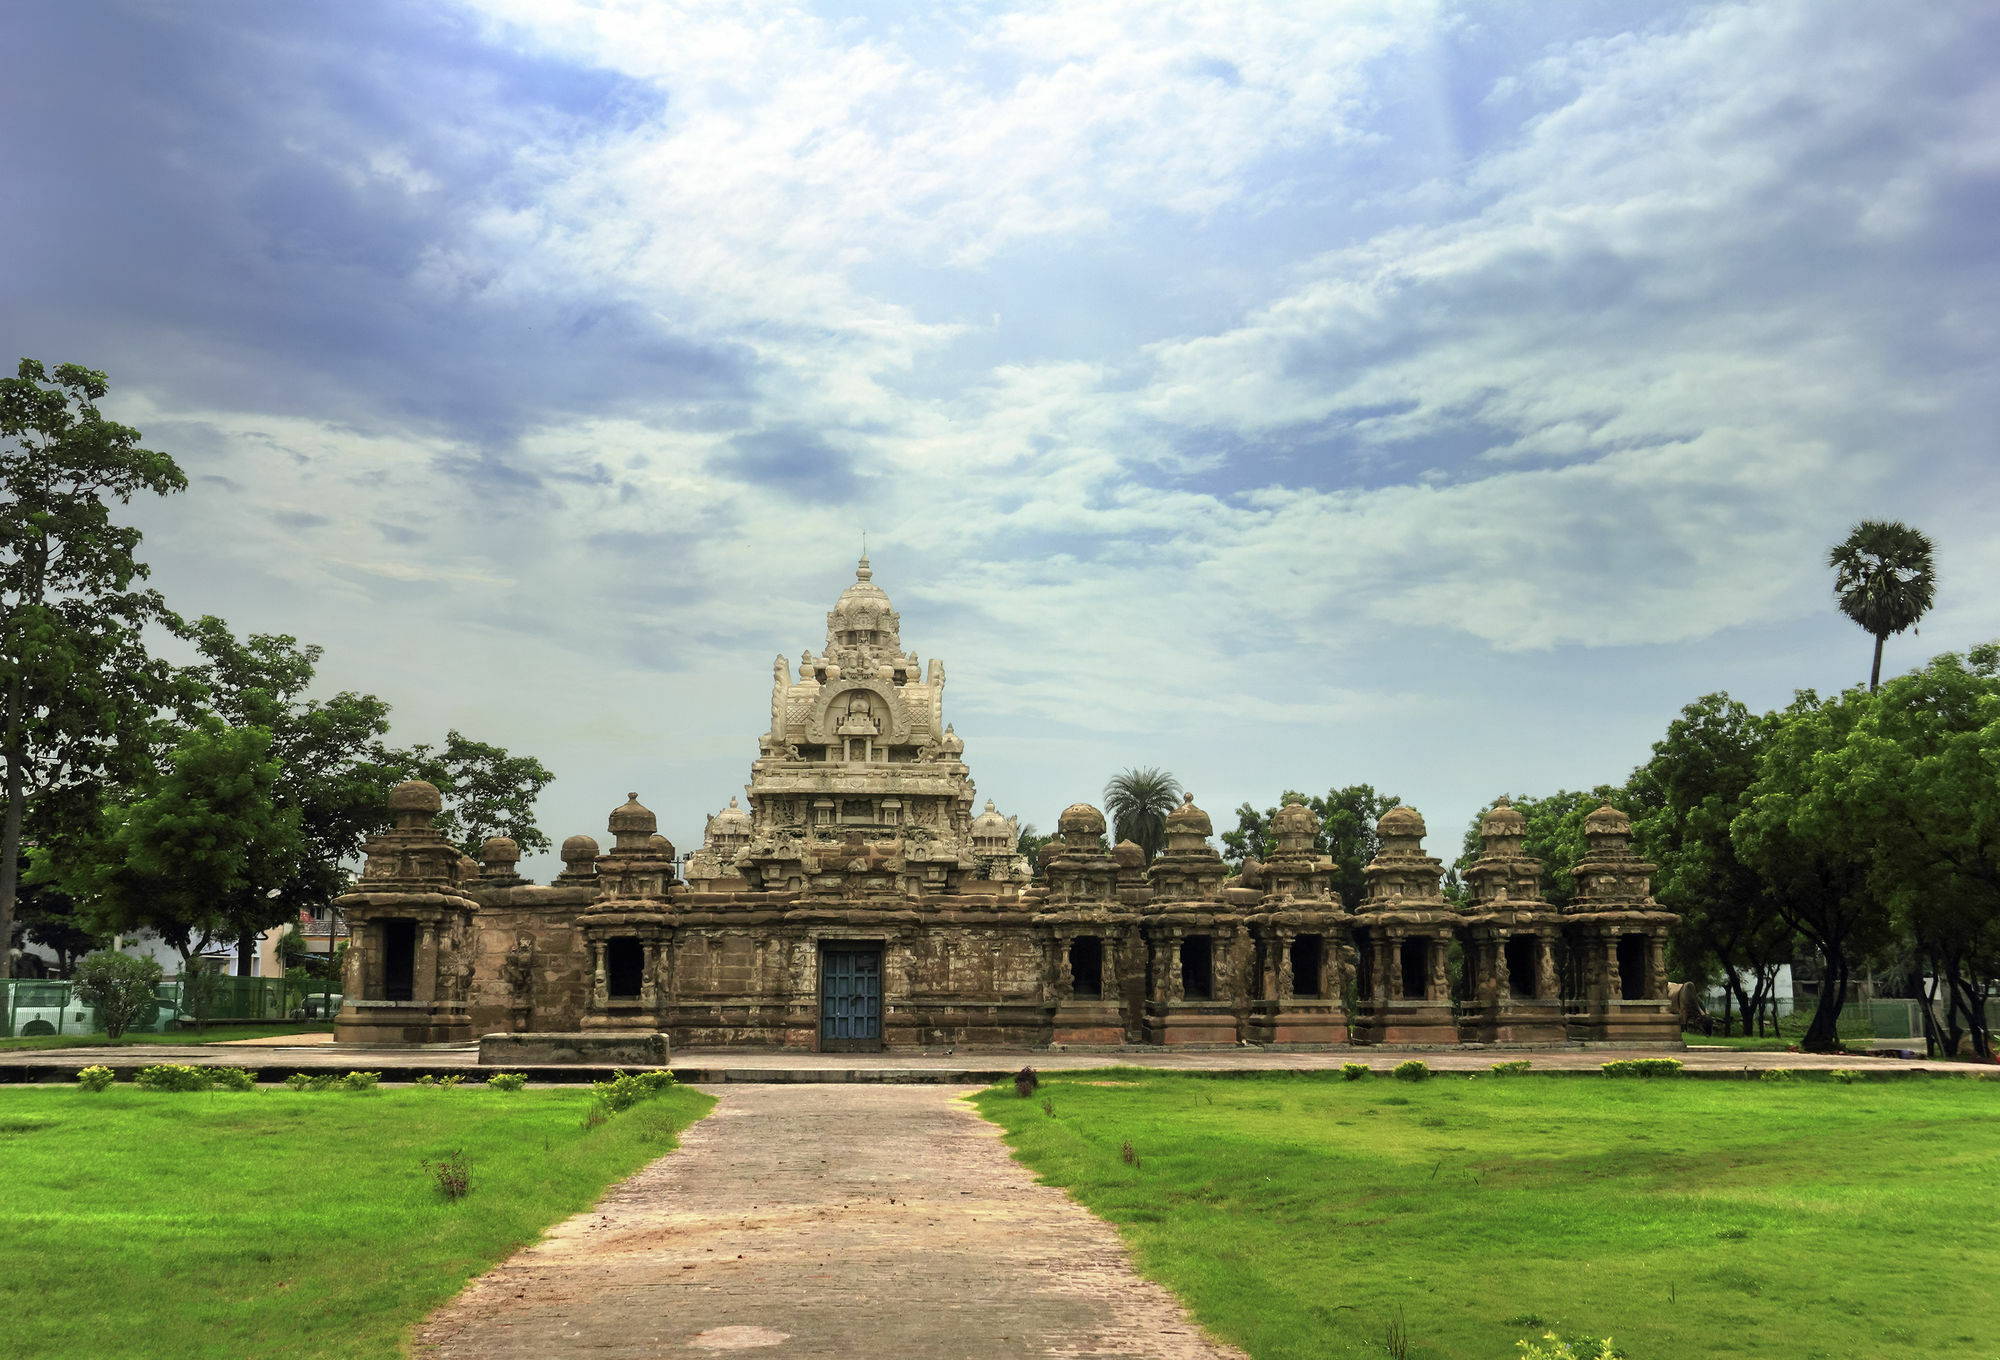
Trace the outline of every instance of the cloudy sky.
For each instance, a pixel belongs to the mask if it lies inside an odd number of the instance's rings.
[[[1043,826],[1126,764],[1164,765],[1227,827],[1237,802],[1365,780],[1420,807],[1442,851],[1486,798],[1621,780],[1683,702],[1720,688],[1760,706],[1866,679],[1869,641],[1832,609],[1823,553],[1857,517],[1905,517],[1938,539],[1941,591],[1920,636],[1891,642],[1890,668],[2000,634],[2000,373],[2000,11],[1985,3],[1436,5],[1088,2],[1020,5],[276,4],[22,0],[0,12],[0,350],[107,370],[116,411],[189,472],[188,494],[138,509],[156,579],[179,609],[323,643],[325,688],[372,690],[395,704],[399,739],[436,741],[448,726],[541,757],[559,776],[541,806],[550,833],[595,832],[632,787],[684,848],[748,775],[775,655],[817,646],[863,537],[913,650],[947,660],[948,703],[983,795]]]

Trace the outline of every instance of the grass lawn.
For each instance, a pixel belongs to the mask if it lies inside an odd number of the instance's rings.
[[[115,1040],[104,1033],[50,1035],[0,1038],[0,1051],[54,1049],[73,1047],[124,1047],[146,1045],[212,1044],[231,1040],[332,1033],[333,1025],[321,1023],[259,1025],[209,1025],[199,1032],[192,1029],[171,1031],[167,1033],[128,1033]]]
[[[1943,1079],[1871,1083],[1642,1080],[1550,1076],[1341,1080],[1338,1075],[1220,1078],[1123,1069],[1044,1075],[1038,1097],[1022,1101],[1008,1084],[973,1097],[1028,1166],[1119,1227],[1143,1272],[1175,1290],[1209,1329],[1261,1360],[1383,1354],[1387,1326],[1404,1320],[1410,1357],[1516,1358],[1515,1341],[1544,1334],[1611,1336],[1633,1360],[1740,1355],[1847,1357],[2000,1356],[2000,1221],[1993,1210],[2000,1171],[2000,1082]]]
[[[709,1097],[681,1088],[641,1103],[587,1133],[580,1128],[592,1097],[588,1088],[533,1088],[510,1095],[479,1087],[345,1092],[154,1093],[122,1084],[100,1093],[41,1087],[0,1088],[0,1177],[6,1209],[0,1225],[0,1357],[59,1357],[398,1357],[410,1328],[476,1274],[596,1200],[607,1186],[676,1146],[676,1135],[713,1105]],[[455,1151],[471,1164],[471,1191],[463,1200],[445,1201],[419,1163]]]

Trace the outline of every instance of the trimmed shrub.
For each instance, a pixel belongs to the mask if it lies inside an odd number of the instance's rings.
[[[1491,1070],[1495,1075],[1506,1076],[1527,1074],[1531,1069],[1531,1061],[1527,1059],[1508,1060],[1491,1064]]]
[[[76,1078],[78,1086],[85,1091],[100,1092],[111,1086],[115,1080],[115,1074],[108,1066],[94,1065],[80,1069]]]
[[[1362,1080],[1371,1076],[1371,1069],[1366,1063],[1344,1063],[1339,1070],[1343,1080],[1350,1081]]]
[[[151,1025],[158,1016],[157,989],[163,973],[158,961],[103,949],[90,954],[76,964],[72,976],[75,999],[96,1009],[98,1019],[109,1038],[118,1039],[130,1028]]]
[[[332,1088],[339,1078],[329,1073],[316,1073],[310,1074],[301,1072],[292,1074],[285,1079],[283,1084],[287,1089],[295,1091],[324,1091]]]
[[[1834,1069],[1829,1074],[1832,1080],[1840,1084],[1851,1084],[1864,1079],[1864,1073],[1858,1070],[1850,1069]]]
[[[462,1074],[453,1074],[443,1077],[439,1077],[433,1074],[426,1073],[413,1084],[420,1087],[449,1088],[458,1086],[466,1080]]]
[[[665,1069],[657,1069],[637,1074],[636,1079],[650,1096],[659,1094],[663,1091],[678,1084],[672,1072]]]
[[[1652,1078],[1681,1076],[1684,1066],[1680,1060],[1668,1058],[1647,1058],[1612,1061],[1601,1065],[1603,1073],[1608,1077]]]
[[[1399,1080],[1414,1082],[1420,1082],[1431,1076],[1431,1071],[1423,1061],[1411,1059],[1397,1065],[1392,1071],[1392,1076]]]
[[[361,1092],[375,1091],[379,1084],[380,1072],[351,1071],[339,1080],[339,1084],[348,1091]]]
[[[257,1081],[255,1073],[247,1069],[222,1067],[210,1069],[213,1085],[219,1089],[241,1092],[253,1090]]]
[[[1039,1087],[1039,1076],[1031,1066],[1025,1066],[1014,1076],[1013,1081],[1017,1096],[1023,1099],[1030,1098]]]
[[[517,1092],[523,1089],[528,1081],[526,1075],[518,1073],[496,1073],[489,1077],[485,1083],[489,1088],[504,1092]]]
[[[1800,1080],[1799,1070],[1786,1068],[1771,1068],[1763,1071],[1760,1075],[1760,1080],[1766,1082],[1796,1082]]]
[[[1623,1360],[1624,1352],[1617,1349],[1611,1338],[1563,1340],[1555,1332],[1549,1332],[1538,1342],[1523,1340],[1515,1343],[1521,1352],[1520,1360]]]
[[[158,1091],[187,1092],[208,1090],[212,1081],[210,1070],[201,1067],[183,1064],[159,1064],[142,1068],[137,1075],[136,1083],[143,1088]]]

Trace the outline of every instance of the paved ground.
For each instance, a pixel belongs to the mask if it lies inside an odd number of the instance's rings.
[[[1603,1062],[1623,1057],[1674,1056],[1692,1070],[1761,1070],[1768,1067],[1901,1069],[2000,1076],[2000,1069],[1958,1062],[1911,1060],[1853,1054],[1832,1056],[1695,1047],[1670,1053],[1609,1049],[1362,1049],[1291,1053],[1257,1048],[1199,1051],[1140,1048],[1104,1052],[972,1049],[913,1053],[831,1054],[785,1051],[675,1050],[671,1065],[689,1081],[784,1081],[841,1079],[845,1073],[864,1080],[894,1080],[905,1072],[924,1080],[982,1084],[1027,1064],[1042,1070],[1120,1065],[1197,1071],[1322,1070],[1361,1061],[1382,1072],[1413,1056],[1439,1070],[1484,1071],[1497,1061],[1524,1058],[1541,1070],[1596,1070]],[[474,1047],[424,1048],[366,1047],[321,1043],[310,1046],[261,1041],[226,1045],[171,1045],[0,1051],[0,1079],[33,1079],[33,1068],[66,1068],[101,1063],[120,1068],[167,1062],[282,1068],[447,1069],[477,1067]]]
[[[1135,1276],[1113,1231],[1057,1190],[1034,1182],[952,1089],[932,1086],[748,1086],[715,1087],[719,1107],[685,1136],[681,1152],[663,1158],[475,1283],[418,1331],[415,1354],[447,1360],[700,1355],[739,1350],[784,1357],[1146,1357],[1161,1360],[1216,1360],[1241,1354],[1205,1339],[1169,1293]]]

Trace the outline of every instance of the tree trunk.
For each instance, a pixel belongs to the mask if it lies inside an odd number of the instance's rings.
[[[1822,937],[1818,943],[1825,966],[1813,1018],[1800,1046],[1806,1052],[1827,1053],[1840,1051],[1837,1027],[1839,1015],[1846,1001],[1848,978],[1848,962],[1845,955],[1844,943],[1829,937]]]
[[[1883,650],[1887,634],[1876,634],[1870,683],[1870,693],[1876,692],[1879,686],[1879,680]]]
[[[0,820],[0,980],[12,977],[12,936],[17,904],[20,846],[25,800],[25,782],[23,742],[24,706],[23,681],[17,676],[8,691],[5,723],[5,815]]]

